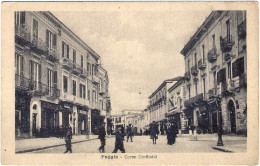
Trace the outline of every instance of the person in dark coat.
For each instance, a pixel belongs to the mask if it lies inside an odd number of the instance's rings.
[[[64,127],[64,132],[66,130],[65,140],[66,146],[66,151],[63,153],[67,153],[69,150],[71,154],[72,152],[72,147],[71,143],[72,135],[72,131],[71,127]]]
[[[159,132],[157,124],[156,124],[154,120],[152,124],[151,123],[150,132],[150,137],[153,141],[153,144],[156,144],[156,139],[158,139],[158,136]]]
[[[168,137],[168,144],[171,145],[175,143],[176,135],[176,127],[174,123],[171,123],[170,128],[169,126]]]
[[[132,135],[133,137],[133,130],[130,123],[127,127],[126,131],[127,133],[127,143],[129,139],[130,136],[131,142],[133,142]]]
[[[105,152],[104,147],[105,149],[105,138],[106,134],[105,127],[105,123],[101,123],[103,124],[99,127],[99,134],[98,139],[100,139],[101,145],[98,149],[100,153],[104,153]]]
[[[112,153],[117,153],[118,149],[119,150],[123,153],[125,153],[125,151],[123,142],[124,140],[124,136],[121,129],[122,129],[121,126],[117,128],[115,134],[115,139],[116,137],[115,142],[115,147]]]

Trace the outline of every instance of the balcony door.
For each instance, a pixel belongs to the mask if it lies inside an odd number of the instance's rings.
[[[25,23],[25,12],[15,12],[15,25],[21,27],[19,26],[23,26]]]
[[[38,90],[40,88],[41,76],[41,65],[31,60],[30,61],[30,74],[31,84],[32,82],[31,86],[31,90]]]
[[[53,71],[49,69],[48,70],[48,79],[47,77],[48,81],[47,79],[48,85],[48,91],[49,95],[53,94],[53,87],[52,89],[53,85],[53,82],[54,84],[53,79]]]
[[[34,19],[33,20],[33,41],[36,46],[38,42],[38,21]]]
[[[52,51],[52,49],[56,48],[56,34],[53,34],[51,31],[47,30],[46,31],[46,44],[48,48],[48,51]]]

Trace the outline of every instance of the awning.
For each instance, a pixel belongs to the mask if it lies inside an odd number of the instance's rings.
[[[183,110],[184,113],[187,118],[192,118],[193,116],[193,109],[187,108]]]
[[[175,110],[177,111],[173,111],[171,112],[166,114],[166,117],[168,117],[180,114],[183,112],[181,111],[179,111]]]

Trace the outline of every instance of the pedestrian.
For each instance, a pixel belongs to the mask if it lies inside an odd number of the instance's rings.
[[[106,142],[105,138],[106,134],[105,127],[105,122],[103,122],[101,126],[99,128],[99,134],[98,139],[100,139],[100,141],[101,145],[98,149],[100,153],[104,153],[105,152],[104,147],[105,149],[105,140]]]
[[[124,136],[122,132],[122,128],[120,125],[117,129],[116,127],[115,136],[116,136],[115,143],[115,147],[112,153],[117,153],[118,149],[119,150],[123,153],[125,153],[124,144],[123,145],[124,137]]]
[[[72,152],[72,147],[71,143],[72,135],[71,127],[70,126],[68,127],[64,127],[64,130],[66,130],[65,140],[66,146],[66,151],[63,153],[67,153],[69,150],[71,154]]]
[[[171,124],[169,123],[167,123],[166,131],[167,139],[167,144],[170,145],[171,143],[170,134],[170,130]]]
[[[142,129],[140,129],[140,134],[142,137]]]
[[[133,130],[131,125],[130,123],[127,127],[126,132],[127,130],[127,143],[129,139],[130,136],[131,142],[133,142],[133,138],[132,140],[133,134]]]
[[[156,139],[158,139],[158,136],[159,132],[157,124],[156,124],[154,120],[152,124],[151,123],[150,132],[150,137],[153,141],[153,144],[156,144]]]

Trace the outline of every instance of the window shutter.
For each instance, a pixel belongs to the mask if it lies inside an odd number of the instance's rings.
[[[85,100],[86,96],[86,89],[84,85],[83,92],[83,97]]]
[[[41,64],[39,64],[39,80],[37,81],[41,82],[41,73],[42,75],[41,70]]]
[[[30,62],[29,68],[30,66],[30,79],[33,80],[33,73],[34,75],[33,68],[33,61],[31,59],[30,61],[29,64]]]
[[[232,63],[232,74],[233,78],[239,76],[243,73],[244,73],[244,58],[243,57],[236,60],[236,61]]]
[[[57,88],[57,71],[54,71],[53,74],[53,79],[54,87]]]
[[[49,46],[49,32],[50,31],[46,30],[46,44],[48,48]]]
[[[20,75],[23,76],[24,64],[23,65],[24,61],[23,63],[24,59],[23,56],[20,56],[21,66],[20,71]]]
[[[56,47],[56,42],[57,38],[56,34],[53,34],[53,46]]]
[[[25,12],[21,12],[21,25],[25,24]]]
[[[69,45],[67,45],[67,57],[69,60]]]
[[[62,42],[62,57],[64,57],[64,52],[65,54],[64,50],[65,52],[65,44],[66,43]]]

